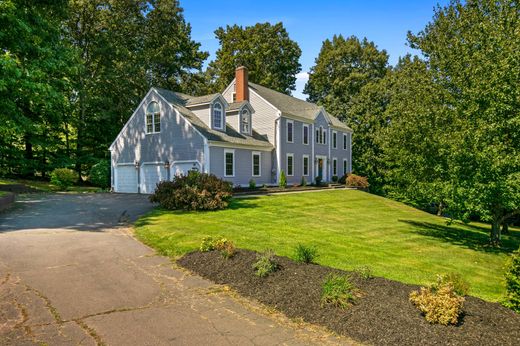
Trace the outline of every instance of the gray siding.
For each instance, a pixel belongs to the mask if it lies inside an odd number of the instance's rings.
[[[303,145],[303,122],[282,117],[280,120],[281,128],[280,134],[281,144],[280,152],[281,156],[281,167],[287,175],[287,154],[292,153],[293,155],[293,176],[287,176],[287,180],[288,184],[300,184],[303,173],[303,155],[309,155],[309,175],[304,177],[308,183],[313,182],[312,167],[313,162],[312,157],[312,142],[313,138],[312,133],[312,127],[310,123],[304,123],[309,125],[309,145]],[[293,143],[287,142],[287,124],[289,121],[293,121]]]
[[[211,128],[210,117],[210,106],[209,104],[207,105],[201,105],[193,107],[188,108],[209,127]]]
[[[261,177],[252,177],[252,152],[257,150],[255,150],[234,148],[210,147],[210,172],[223,179],[231,182],[235,185],[240,185],[247,186],[250,179],[254,179],[257,185],[264,184],[272,184],[271,167],[271,151],[258,151],[261,156]],[[229,149],[234,150],[235,169],[235,173],[234,177],[224,177],[224,153],[225,149]]]
[[[148,162],[163,162],[168,161],[171,163],[182,160],[198,160],[202,165],[204,161],[204,138],[180,115],[176,112],[154,91],[151,91],[144,101],[134,114],[115,141],[111,155],[113,165],[120,163],[133,163],[135,160],[141,163]],[[159,103],[161,111],[161,129],[160,133],[146,134],[145,127],[145,110],[150,101],[155,101]]]
[[[350,155],[350,147],[349,138],[350,134],[346,132],[343,132],[339,130],[331,130],[333,131],[337,131],[337,149],[333,149],[331,141],[331,159],[335,157],[338,159],[338,177],[341,177],[343,174],[343,160],[346,159],[347,161],[347,172],[350,172],[350,161],[349,163]],[[347,135],[347,148],[345,151],[343,148],[343,134]],[[331,175],[332,173],[332,165],[331,167]]]

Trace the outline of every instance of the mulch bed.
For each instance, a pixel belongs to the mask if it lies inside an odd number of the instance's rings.
[[[25,185],[23,184],[0,184],[0,191],[5,191],[12,192],[17,194],[30,193],[35,193],[42,192],[42,191]]]
[[[250,189],[246,187],[234,188],[233,191],[233,196],[250,195],[260,195],[274,193],[299,192],[303,191],[318,190],[327,190],[344,188],[346,186],[329,186],[331,187],[325,185],[321,186],[314,186],[308,185],[310,186],[289,186],[285,188],[275,187],[268,187],[262,188]]]
[[[216,283],[228,285],[244,296],[250,297],[279,310],[291,318],[303,318],[304,321],[322,325],[339,334],[346,335],[360,342],[380,345],[520,345],[520,315],[496,303],[490,303],[474,297],[466,297],[463,316],[458,326],[446,326],[429,324],[415,307],[408,301],[409,293],[419,287],[381,278],[363,279],[356,274],[317,265],[298,264],[285,257],[275,257],[282,269],[264,278],[260,278],[255,275],[251,265],[256,261],[257,253],[246,250],[239,250],[233,258],[226,260],[217,252],[192,252],[179,259],[178,264]],[[321,304],[321,290],[324,279],[330,272],[351,275],[352,281],[363,294],[354,305],[345,310]]]

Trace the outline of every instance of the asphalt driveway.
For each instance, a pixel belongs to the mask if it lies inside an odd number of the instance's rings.
[[[44,194],[22,196],[14,207],[0,214],[0,345],[201,345],[250,345],[348,343],[346,339],[334,337],[319,329],[292,322],[253,303],[235,297],[228,290],[178,268],[167,258],[155,254],[152,250],[133,238],[129,223],[152,208],[146,196],[110,194]]]

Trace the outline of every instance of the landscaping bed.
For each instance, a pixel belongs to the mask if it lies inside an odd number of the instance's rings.
[[[29,193],[35,193],[42,192],[42,191],[32,187],[22,184],[0,184],[0,191],[5,191],[14,193],[18,194]]]
[[[378,345],[437,345],[441,344],[458,345],[518,345],[520,340],[520,315],[496,303],[490,303],[474,297],[466,297],[462,316],[457,326],[446,326],[429,324],[420,313],[409,301],[409,293],[419,287],[377,277],[368,279],[364,279],[357,274],[312,264],[299,264],[285,257],[275,257],[281,269],[262,279],[254,274],[253,264],[256,260],[257,253],[249,250],[238,250],[232,258],[224,259],[218,251],[188,253],[176,262],[182,266],[216,283],[228,285],[244,296],[250,297],[279,310],[291,318],[301,318],[307,322],[323,325],[336,333],[346,335],[358,341]],[[351,275],[353,283],[359,291],[355,303],[346,309],[321,304],[322,283],[330,273]]]
[[[292,192],[308,191],[315,190],[320,190],[341,189],[346,187],[343,185],[333,185],[331,186],[327,185],[317,186],[313,185],[301,186],[289,186],[284,188],[276,186],[262,187],[252,189],[245,187],[235,187],[233,190],[233,196],[248,195],[260,195],[273,193]]]

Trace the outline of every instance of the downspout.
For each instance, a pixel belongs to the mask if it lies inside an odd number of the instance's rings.
[[[281,166],[281,143],[280,128],[281,112],[278,112],[278,117],[275,121],[275,132],[276,154],[276,160],[277,164],[276,171],[276,183],[278,184],[279,182]]]
[[[327,168],[327,181],[329,181],[331,180],[332,166],[331,149],[332,135],[331,129],[329,124],[328,129],[328,149]]]
[[[315,170],[315,156],[314,143],[316,139],[315,136],[315,130],[314,123],[312,123],[311,126],[311,134],[309,134],[309,138],[311,141],[311,156],[310,160],[312,164],[311,169],[311,182],[309,183],[313,183],[315,179],[316,175]]]
[[[210,172],[210,151],[209,144],[207,138],[204,138],[204,142],[203,161],[203,172],[209,174]]]
[[[350,132],[349,135],[349,172],[352,173],[352,136],[353,132]]]

